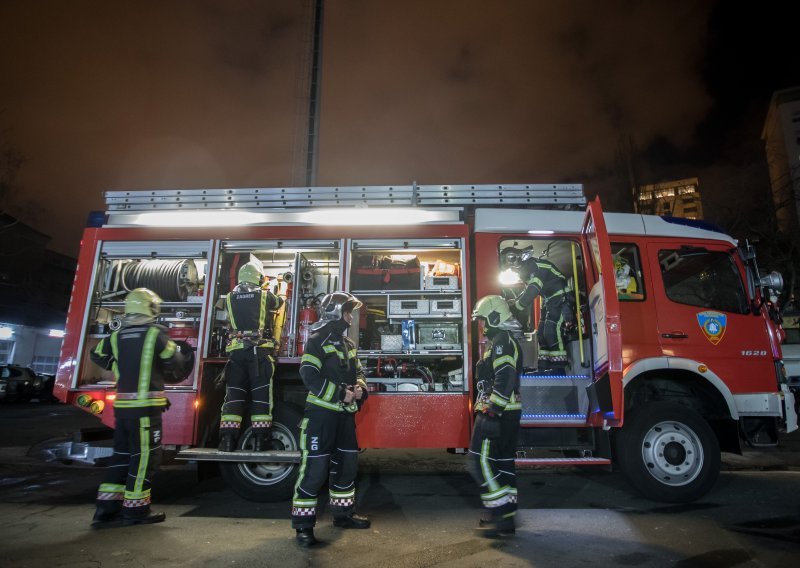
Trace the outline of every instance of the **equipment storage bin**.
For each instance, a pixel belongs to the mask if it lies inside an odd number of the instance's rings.
[[[376,268],[359,268],[353,269],[352,273],[351,290],[419,290],[420,286],[420,267],[412,268],[390,268],[386,269]]]
[[[426,275],[424,278],[423,289],[428,290],[455,290],[459,289],[459,284],[457,276],[442,276]]]
[[[403,347],[402,335],[382,335],[380,339],[380,346],[382,351],[402,351]]]
[[[423,350],[439,349],[448,350],[456,350],[461,349],[461,345],[459,341],[459,323],[424,323],[418,322],[417,327],[418,331],[417,348]]]
[[[353,268],[350,289],[353,290],[382,290],[384,285],[383,281],[384,273],[383,269],[367,268]]]
[[[371,256],[358,258],[351,272],[351,290],[419,290],[421,286],[421,270],[419,261],[417,257],[413,257],[402,260],[387,256]]]
[[[425,299],[403,299],[391,300],[390,298],[389,302],[388,317],[406,317],[418,315],[427,315],[430,313],[429,300]]]
[[[439,315],[443,316],[450,315],[461,315],[461,300],[457,298],[450,299],[434,299],[430,300],[430,315]]]

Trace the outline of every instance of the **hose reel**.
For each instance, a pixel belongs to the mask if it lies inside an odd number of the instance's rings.
[[[188,296],[196,294],[199,286],[199,280],[197,268],[194,262],[188,259],[178,260],[143,260],[127,263],[121,270],[121,286],[126,292],[141,287],[150,289],[161,297],[164,302],[185,302]]]

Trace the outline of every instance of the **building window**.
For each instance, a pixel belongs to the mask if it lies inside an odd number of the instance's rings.
[[[14,342],[12,341],[0,341],[0,364],[10,364],[13,352]]]
[[[34,356],[31,367],[36,373],[55,375],[58,367],[58,357],[50,356]]]

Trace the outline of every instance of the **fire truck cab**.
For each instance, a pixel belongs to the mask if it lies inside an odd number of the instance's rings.
[[[526,284],[504,269],[501,250],[522,250],[553,263],[565,278],[573,320],[567,342],[568,365],[553,370],[537,365],[539,304],[519,316],[525,371],[521,379],[523,413],[517,465],[617,465],[637,489],[652,499],[675,502],[696,500],[711,488],[720,470],[720,451],[740,452],[742,440],[752,446],[777,445],[779,433],[797,428],[795,400],[782,371],[779,325],[766,306],[764,288],[777,285],[775,277],[760,278],[753,252],[722,233],[638,214],[603,214],[598,200],[586,205],[581,185],[415,186],[107,192],[106,222],[84,233],[54,394],[64,402],[80,406],[113,428],[114,377],[91,362],[88,354],[100,339],[119,326],[125,293],[137,287],[149,287],[164,299],[160,323],[196,350],[195,366],[184,380],[166,388],[171,407],[164,417],[164,445],[180,459],[219,463],[225,480],[245,499],[277,500],[289,497],[300,458],[298,427],[306,394],[297,372],[304,343],[322,295],[345,289],[364,302],[350,331],[368,379],[369,401],[357,418],[362,448],[440,448],[461,451],[468,446],[476,385],[472,369],[485,344],[470,316],[475,301],[488,293],[517,297]],[[235,286],[238,267],[251,260],[262,264],[270,289],[287,300],[272,316],[277,347],[271,451],[255,452],[247,429],[234,453],[216,451],[228,328],[223,298]],[[78,439],[60,448],[60,458],[92,460],[109,455],[110,450]]]

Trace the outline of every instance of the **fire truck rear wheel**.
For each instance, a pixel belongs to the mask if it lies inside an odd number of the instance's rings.
[[[698,499],[707,493],[714,484],[719,474],[721,457],[718,441],[712,429],[699,413],[687,407],[673,403],[657,402],[638,408],[627,416],[617,440],[617,452],[620,468],[631,484],[649,499],[662,502],[685,503]]]
[[[258,502],[278,502],[291,498],[299,467],[297,463],[220,463],[222,476],[226,483],[233,491],[246,500]],[[273,414],[272,437],[271,445],[273,450],[290,451],[299,451],[299,424],[303,415],[299,410],[287,405],[283,405],[276,408]],[[239,437],[239,449],[252,447],[252,433],[249,428]]]

